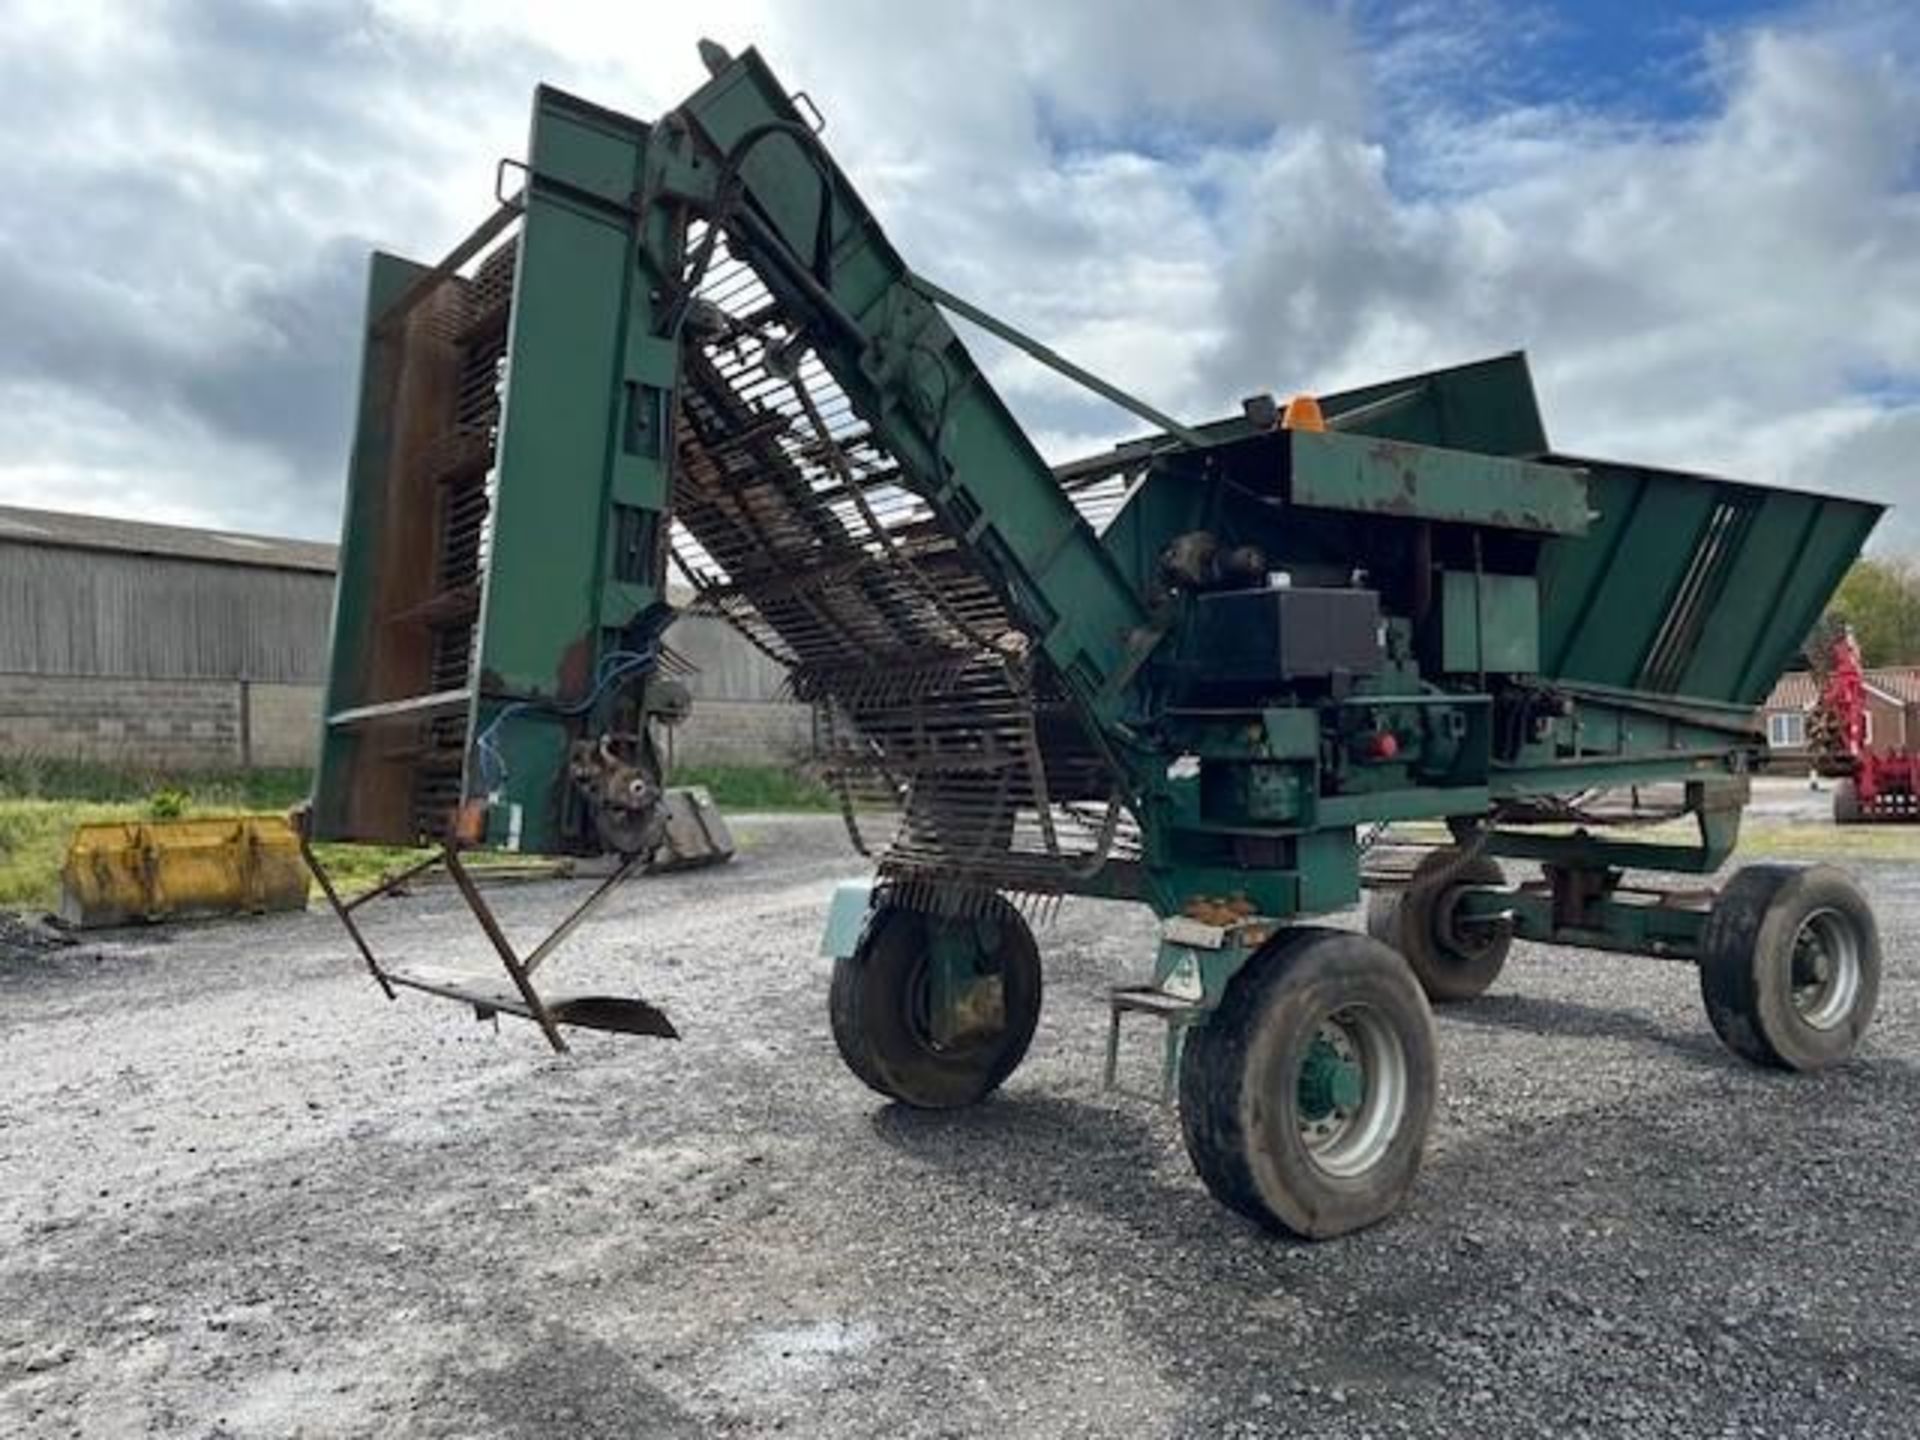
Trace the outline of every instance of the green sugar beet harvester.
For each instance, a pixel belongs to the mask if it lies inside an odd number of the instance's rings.
[[[1150,905],[1163,924],[1150,974],[1112,994],[1112,1040],[1127,1014],[1165,1022],[1165,1074],[1195,1167],[1214,1196],[1264,1224],[1320,1238],[1388,1216],[1414,1185],[1437,1087],[1431,1002],[1468,1000],[1492,983],[1514,938],[1695,964],[1712,1028],[1746,1060],[1804,1071],[1848,1057],[1874,1011],[1881,955],[1872,911],[1849,879],[1828,867],[1749,866],[1706,888],[1733,850],[1750,774],[1767,754],[1753,717],[1879,518],[1873,504],[1554,453],[1518,354],[1285,404],[1257,395],[1233,418],[1187,427],[1122,394],[907,268],[822,142],[820,117],[759,59],[703,46],[710,81],[652,123],[542,88],[512,195],[440,265],[375,256],[311,839],[434,844],[504,965],[502,982],[385,963],[327,885],[374,979],[533,1019],[558,1049],[567,1025],[672,1035],[672,1022],[641,999],[550,991],[534,973],[584,912],[659,846],[668,825],[660,735],[688,710],[684,668],[665,636],[676,606],[723,617],[789,671],[793,694],[816,708],[819,756],[876,877],[840,892],[828,920],[831,1030],[852,1072],[895,1101],[934,1108],[979,1102],[1015,1069],[1035,1029],[1043,967],[1029,919],[1066,894]],[[961,318],[1139,414],[1152,433],[1087,460],[1050,468],[954,334]],[[475,848],[622,857],[581,910],[526,954],[506,939],[461,858]],[[1308,923],[1363,897],[1368,934]],[[1422,844],[1378,844],[1397,821]],[[1703,876],[1686,889],[1629,876]]]

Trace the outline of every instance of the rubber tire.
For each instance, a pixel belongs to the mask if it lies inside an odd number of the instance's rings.
[[[1835,785],[1832,804],[1833,820],[1836,825],[1847,825],[1860,823],[1864,817],[1856,783],[1851,777],[1842,777]]]
[[[875,909],[853,954],[836,959],[829,994],[830,1029],[842,1057],[851,1071],[874,1091],[915,1108],[950,1109],[978,1103],[1007,1079],[1025,1056],[1038,1022],[1042,995],[1040,957],[1028,925],[1011,905],[999,899],[993,919],[1000,925],[1003,939],[998,954],[1007,1024],[992,1041],[951,1052],[934,1048],[919,1034],[911,1015],[915,977],[927,954],[926,915],[894,906]]]
[[[1809,1072],[1849,1059],[1871,1021],[1877,1003],[1882,964],[1877,926],[1869,903],[1848,875],[1831,866],[1770,863],[1742,867],[1719,893],[1702,934],[1699,972],[1703,1000],[1712,1027],[1729,1050],[1757,1065]],[[1791,983],[1794,940],[1805,918],[1822,908],[1836,911],[1852,924],[1861,940],[1861,987],[1850,1014],[1836,1026],[1822,1031],[1806,1023],[1792,1003]]]
[[[1511,926],[1501,925],[1486,948],[1474,954],[1457,948],[1446,939],[1442,923],[1451,908],[1458,888],[1467,884],[1503,886],[1506,877],[1493,858],[1481,855],[1461,865],[1457,848],[1435,850],[1422,859],[1405,887],[1394,891],[1377,890],[1369,892],[1366,916],[1367,933],[1403,954],[1429,1000],[1440,1005],[1475,999],[1491,987],[1503,969],[1512,945]],[[1457,872],[1442,885],[1432,885],[1432,877],[1451,866]]]
[[[1317,1241],[1379,1223],[1402,1208],[1416,1183],[1437,1091],[1437,1049],[1431,1011],[1404,958],[1376,940],[1343,930],[1299,926],[1284,933],[1240,969],[1210,1020],[1187,1033],[1181,1061],[1179,1100],[1184,1142],[1197,1173],[1216,1199],[1265,1228]],[[1386,1154],[1361,1176],[1337,1177],[1320,1170],[1303,1144],[1295,1118],[1294,1098],[1300,1066],[1322,1017],[1362,999],[1383,1011],[1402,1042],[1408,1065],[1407,1109]],[[1286,1101],[1279,1110],[1263,1102],[1277,1091]]]

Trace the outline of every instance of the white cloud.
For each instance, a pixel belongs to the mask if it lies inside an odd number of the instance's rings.
[[[1443,184],[1436,194],[1403,200],[1386,183],[1383,153],[1355,136],[1282,137],[1267,149],[1241,198],[1242,232],[1255,237],[1231,257],[1220,293],[1224,310],[1272,317],[1269,326],[1236,325],[1213,361],[1215,381],[1264,369],[1324,386],[1525,345],[1531,351],[1551,434],[1570,449],[1920,500],[1920,487],[1896,466],[1871,476],[1838,458],[1864,430],[1898,429],[1920,409],[1870,406],[1857,392],[1861,377],[1920,375],[1920,205],[1912,169],[1920,146],[1920,102],[1909,71],[1885,55],[1865,61],[1817,33],[1763,30],[1725,48],[1718,61],[1719,105],[1685,128],[1617,125],[1547,112],[1500,115],[1422,135]]]
[[[117,406],[92,400],[70,388],[30,383],[0,383],[0,412],[9,416],[6,477],[13,490],[6,498],[18,504],[134,517],[164,523],[337,538],[339,516],[332,517],[332,530],[317,529],[309,516],[280,503],[278,494],[291,491],[282,460],[267,448],[233,440],[173,408],[160,407],[148,412],[140,429],[129,427]],[[243,476],[255,491],[252,500],[235,484]]]
[[[48,427],[0,433],[0,500],[127,510],[138,505],[328,537],[335,531],[359,283],[341,257],[370,243],[431,257],[486,209],[494,158],[522,148],[527,94],[543,78],[644,116],[700,84],[695,39],[758,44],[781,75],[827,111],[829,142],[916,266],[1169,411],[1206,417],[1255,389],[1321,389],[1525,345],[1532,353],[1551,432],[1564,447],[1920,501],[1901,467],[1920,428],[1920,27],[1904,5],[1822,4],[1766,29],[1693,35],[1673,53],[1701,104],[1689,118],[1648,118],[1565,97],[1500,108],[1481,99],[1557,22],[1543,9],[1472,3],[1372,9],[1229,0],[1200,5],[775,3],[622,6],[369,0],[294,10],[219,2],[69,25],[70,7],[16,4],[0,75],[0,117],[13,137],[0,185],[38,202],[0,214],[0,269],[0,322],[0,382],[55,397],[98,441],[50,456]],[[1137,431],[1138,424],[997,345],[981,345],[993,371],[1051,453]],[[139,452],[149,475],[134,491],[123,461]]]

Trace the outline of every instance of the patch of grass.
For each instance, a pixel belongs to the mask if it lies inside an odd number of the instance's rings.
[[[57,904],[59,871],[76,824],[189,818],[235,814],[281,814],[308,794],[312,777],[307,769],[184,771],[29,757],[0,758],[0,907],[47,909]]]
[[[1920,861],[1920,824],[1882,824],[1838,826],[1817,823],[1752,825],[1744,828],[1735,859],[1821,859],[1843,863],[1850,859],[1867,860]]]
[[[0,757],[0,802],[15,799],[147,804],[160,796],[177,796],[184,812],[282,812],[307,796],[311,786],[311,770],[301,768],[189,771],[32,757]]]
[[[0,758],[0,907],[45,910],[57,905],[60,869],[75,825],[247,814],[281,814],[308,795],[312,778],[307,770],[183,772],[60,761]],[[819,811],[835,809],[835,796],[810,774],[774,766],[711,766],[678,768],[670,783],[705,786],[723,811]],[[316,848],[340,892],[350,895],[371,887],[386,875],[426,857],[426,850],[328,843]],[[476,864],[490,863],[487,856],[474,856]]]
[[[238,813],[233,805],[189,805],[177,815],[156,815],[152,803],[0,798],[0,908],[36,911],[52,910],[58,905],[60,872],[76,825],[98,823],[125,823],[167,818],[205,818]],[[427,849],[324,843],[315,847],[333,882],[343,895],[351,896],[374,886],[385,876],[427,857]],[[472,862],[483,869],[493,858],[476,854]]]
[[[427,849],[319,842],[314,848],[335,888],[346,898],[372,888],[389,875],[426,859],[431,852]],[[317,885],[312,888],[313,903],[324,906],[324,898]],[[485,864],[485,856],[474,856],[474,864]]]
[[[141,819],[141,806],[87,801],[32,799],[0,799],[0,907],[47,909],[57,902],[58,874],[75,824]]]
[[[45,910],[58,904],[59,872],[76,825],[199,818],[238,814],[282,814],[309,794],[312,772],[302,769],[183,771],[26,757],[0,758],[0,907]],[[412,857],[410,852],[351,846],[323,846],[331,870],[337,866],[345,883],[359,890]]]
[[[831,811],[839,808],[835,793],[817,778],[801,769],[771,766],[678,766],[667,780],[671,786],[704,786],[722,811]]]
[[[23,799],[149,804],[182,814],[239,811],[249,813],[282,812],[308,796],[313,778],[309,769],[181,771],[27,757],[0,758],[0,800]],[[802,768],[767,765],[676,766],[670,784],[705,786],[724,810],[832,810],[838,805],[835,796],[819,779]]]
[[[43,910],[57,904],[59,870],[76,824],[282,812],[308,794],[311,774],[303,770],[185,773],[64,762],[0,759],[0,907]],[[1759,858],[1920,861],[1920,825],[1833,826],[1819,823],[1751,823],[1744,828],[1735,864]],[[723,811],[832,811],[838,802],[826,786],[806,772],[773,766],[689,766],[676,769],[671,784],[705,786]],[[428,854],[424,849],[322,843],[317,850],[343,895],[358,893]],[[1694,836],[1690,821],[1640,830],[1634,838],[1685,842]],[[1394,832],[1403,838],[1444,844],[1446,834],[1438,825],[1402,824]]]

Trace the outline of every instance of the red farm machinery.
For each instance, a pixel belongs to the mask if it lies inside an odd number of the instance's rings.
[[[1909,746],[1876,747],[1871,731],[1870,684],[1856,639],[1848,626],[1837,626],[1810,645],[1818,694],[1808,730],[1817,773],[1837,780],[1832,801],[1835,824],[1878,822],[1920,823],[1920,754]]]

